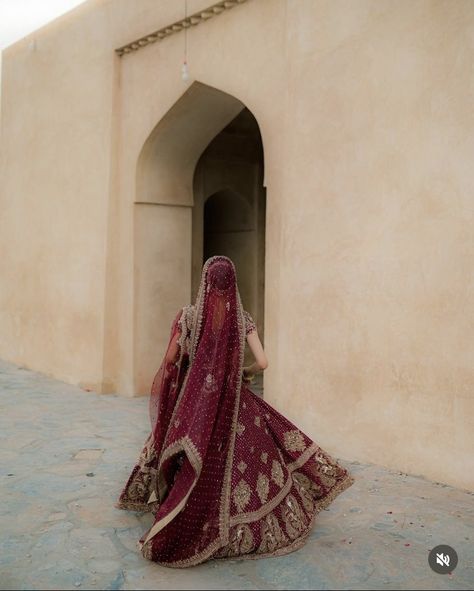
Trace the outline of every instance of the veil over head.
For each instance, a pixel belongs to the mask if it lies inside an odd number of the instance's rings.
[[[195,305],[177,315],[173,323],[170,342],[177,342],[179,349],[179,361],[170,369],[165,361],[153,384],[150,405],[154,449],[159,457],[156,480],[157,486],[155,497],[161,501],[153,525],[140,541],[141,546],[150,544],[163,555],[175,550],[166,538],[156,535],[173,520],[183,519],[182,509],[186,506],[186,545],[193,554],[211,555],[216,549],[227,543],[229,527],[229,504],[233,453],[240,396],[245,339],[245,319],[237,283],[235,266],[228,257],[219,255],[209,258],[204,264]],[[188,344],[185,339],[186,328],[190,328]]]

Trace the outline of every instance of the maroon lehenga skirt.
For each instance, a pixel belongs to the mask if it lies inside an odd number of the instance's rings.
[[[229,507],[229,535],[227,544],[204,554],[197,549],[194,556],[183,559],[181,548],[186,536],[186,524],[196,520],[195,513],[186,514],[188,507],[184,507],[178,519],[171,521],[150,544],[145,545],[142,551],[145,557],[171,567],[191,566],[212,558],[239,558],[254,559],[290,553],[303,545],[311,531],[316,515],[340,493],[353,483],[353,479],[343,467],[286,418],[243,384],[241,390],[232,467]],[[159,500],[148,501],[156,488],[157,460],[154,454],[150,435],[115,506],[122,509],[157,512]],[[201,547],[205,547],[206,523],[201,524],[203,542]],[[206,498],[201,500],[205,508]]]

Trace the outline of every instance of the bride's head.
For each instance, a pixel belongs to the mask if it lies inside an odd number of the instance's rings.
[[[207,282],[209,289],[214,288],[220,291],[226,291],[235,285],[236,279],[235,267],[232,261],[227,257],[220,255],[219,256],[211,257],[206,263],[210,261],[207,267]]]

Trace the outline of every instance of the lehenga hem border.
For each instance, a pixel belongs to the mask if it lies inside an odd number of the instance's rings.
[[[338,483],[329,493],[329,494],[320,501],[316,503],[315,511],[307,528],[303,534],[289,545],[275,550],[271,552],[259,554],[257,553],[245,554],[233,557],[212,558],[215,560],[257,560],[257,559],[274,557],[285,555],[294,552],[303,546],[311,532],[316,518],[320,511],[324,509],[341,493],[352,485],[355,480],[349,473],[345,478]]]
[[[307,528],[303,534],[289,545],[275,550],[272,552],[257,554],[259,553],[243,554],[238,556],[222,557],[213,557],[212,553],[217,551],[222,545],[215,542],[199,554],[190,559],[171,562],[156,561],[156,563],[169,568],[179,568],[195,566],[203,562],[208,559],[215,560],[254,560],[285,555],[294,552],[304,545],[313,527],[316,518],[320,511],[326,508],[338,495],[351,486],[354,482],[354,478],[348,473],[346,477],[333,487],[326,497],[315,503],[315,511]]]

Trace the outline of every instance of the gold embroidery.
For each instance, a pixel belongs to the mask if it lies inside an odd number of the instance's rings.
[[[255,547],[254,538],[250,527],[246,524],[241,524],[230,530],[229,544],[218,551],[215,556],[218,558],[235,557],[249,553],[253,551]]]
[[[282,511],[282,515],[288,536],[293,540],[300,536],[306,527],[306,521],[302,510],[295,497],[290,493],[286,498]]]
[[[266,452],[262,452],[261,457],[260,456],[261,461],[265,464],[267,463],[268,455],[268,453]]]
[[[293,485],[293,482],[290,476],[288,478],[281,489],[264,505],[257,510],[234,516],[230,520],[230,525],[233,526],[239,523],[251,523],[260,520],[271,511],[273,511],[279,504],[283,502],[285,497],[290,492]],[[317,447],[315,443],[312,443],[295,461],[285,465],[285,467],[289,475],[293,472],[308,462],[314,454]]]
[[[243,474],[245,471],[247,467],[247,465],[244,461],[240,461],[237,467],[239,471]]]
[[[144,557],[149,560],[152,560],[152,546],[151,542],[149,542],[143,545],[141,550]]]
[[[272,479],[280,488],[283,486],[284,482],[284,474],[283,469],[281,465],[277,460],[273,460],[272,467],[271,475]]]
[[[305,510],[308,514],[312,514],[314,511],[315,505],[314,507],[313,497],[311,493],[313,489],[312,483],[308,477],[303,474],[295,471],[292,475],[292,478],[296,488],[300,496]],[[316,487],[318,486],[314,485]]]
[[[319,452],[315,454],[314,459],[317,462],[323,465],[328,465],[328,462],[321,450]]]
[[[180,334],[177,341],[180,351],[181,356],[185,353],[189,354],[190,348],[190,338],[193,324],[194,320],[194,304],[183,307],[182,313],[178,322],[180,329]]]
[[[263,505],[267,501],[269,490],[269,481],[267,477],[263,474],[259,473],[257,484],[257,492],[261,502]]]
[[[235,437],[232,437],[228,448],[223,482],[219,502],[219,526],[220,536],[209,543],[206,547],[187,559],[174,561],[168,564],[175,567],[192,566],[206,560],[215,554],[221,546],[224,533],[229,531],[230,521],[231,485],[232,471],[235,443]],[[217,255],[208,259],[203,267],[202,280],[199,288],[195,306],[191,306],[192,312],[192,327],[188,346],[190,364],[194,359],[201,329],[203,316],[205,282],[209,265],[220,256]],[[237,302],[237,320],[239,335],[238,347],[239,367],[243,366],[245,346],[245,330],[243,308],[239,292],[235,288],[235,295]],[[237,375],[235,381],[235,401],[232,418],[231,433],[236,428],[240,403],[241,386],[242,382],[241,375]],[[175,408],[174,414],[182,397],[190,373],[188,372],[185,377]],[[197,474],[201,474],[201,461],[197,467]],[[189,453],[194,452],[191,445],[187,445]],[[235,265],[231,262],[235,274]],[[194,463],[192,457],[193,468]]]
[[[259,427],[261,426],[261,422],[259,421],[261,421],[260,416],[256,416],[254,420],[254,424]]]
[[[302,434],[297,430],[293,430],[285,433],[284,436],[284,444],[286,449],[293,452],[300,451],[304,451],[306,447]]]
[[[145,444],[142,450],[138,459],[138,464],[143,468],[145,464],[149,464],[155,457],[156,453],[153,446],[153,440],[152,435],[149,435]]]
[[[328,476],[324,474],[319,474],[319,478],[322,483],[325,487],[332,488],[336,482],[336,478]]]
[[[256,553],[262,553],[273,552],[278,548],[284,546],[288,541],[279,524],[278,519],[273,513],[269,513],[262,522],[261,527],[261,543]]]
[[[145,473],[139,470],[134,477],[126,492],[127,499],[135,503],[142,503],[146,504],[150,494],[151,482],[151,473]]]
[[[237,423],[236,432],[237,430],[238,435],[241,435],[245,430],[245,426],[243,424],[239,423]]]
[[[239,483],[235,489],[233,494],[234,502],[239,512],[242,512],[248,504],[250,500],[251,492],[250,486],[248,484],[243,478]]]

